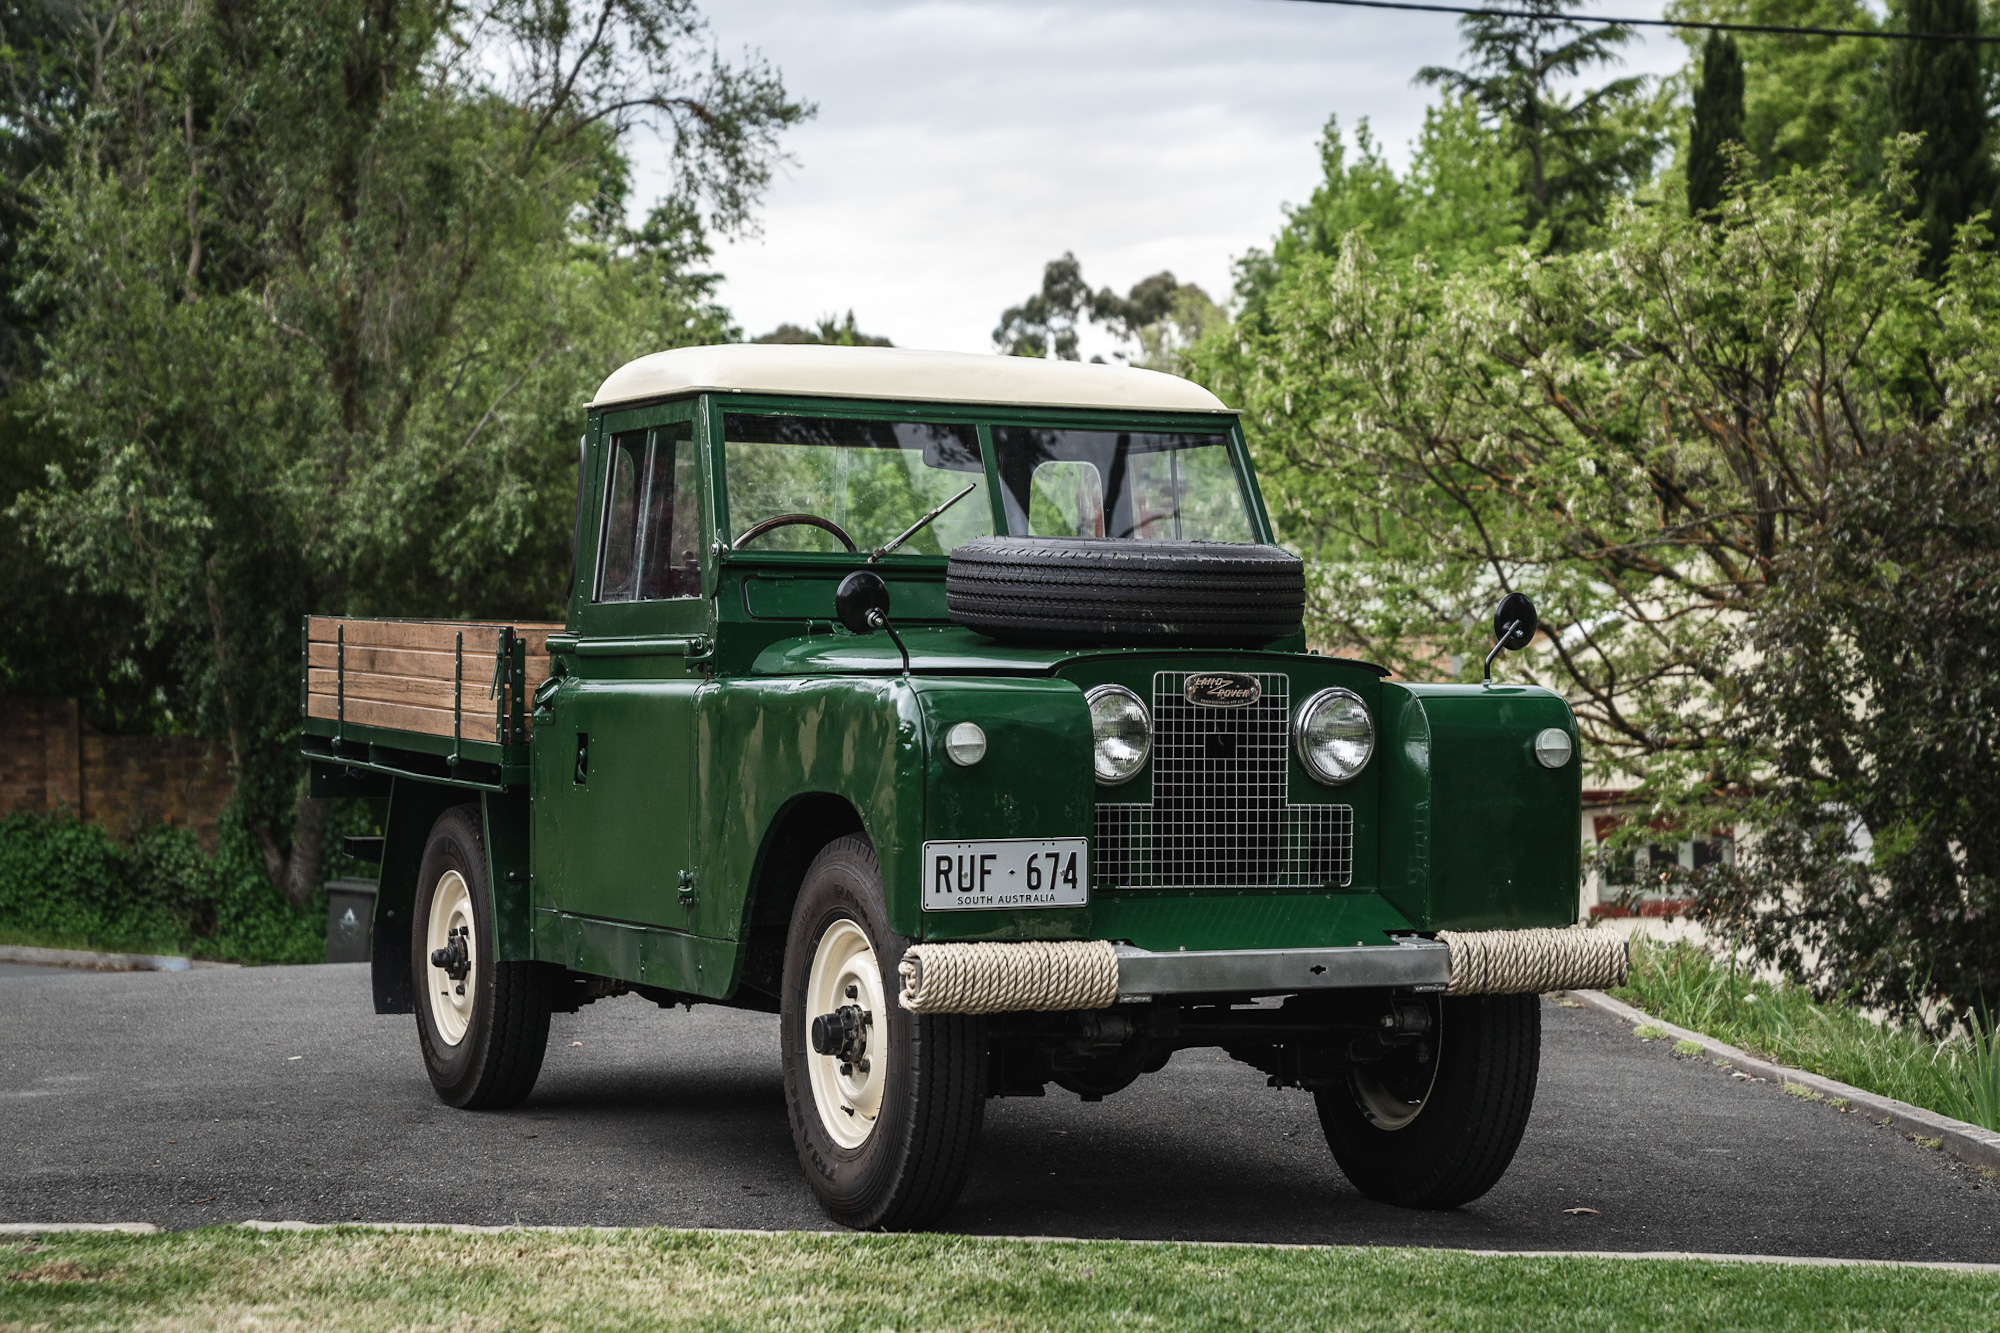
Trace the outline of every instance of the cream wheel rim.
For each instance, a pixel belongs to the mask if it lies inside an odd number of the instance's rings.
[[[883,1053],[887,1043],[888,1011],[885,1004],[881,970],[873,946],[858,923],[848,918],[835,921],[822,935],[816,947],[806,987],[802,1039],[815,1106],[822,1124],[835,1143],[848,1150],[860,1147],[870,1136],[879,1117],[887,1071]],[[831,1014],[847,1006],[857,1007],[862,1014],[861,1048],[856,1059],[846,1061],[836,1055],[822,1055],[812,1048],[812,1019]]]
[[[458,870],[447,870],[440,878],[432,894],[426,933],[426,960],[434,959],[440,951],[450,951],[455,942],[462,942],[467,967],[463,978],[455,978],[446,968],[431,962],[427,968],[429,1004],[435,1030],[447,1045],[458,1046],[469,1027],[480,973],[470,887]]]

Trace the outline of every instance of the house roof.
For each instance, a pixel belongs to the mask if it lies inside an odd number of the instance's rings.
[[[1008,356],[814,344],[739,344],[674,349],[644,356],[619,368],[601,385],[590,406],[599,407],[705,391],[941,402],[1213,413],[1232,411],[1206,389],[1174,375],[1128,367]]]

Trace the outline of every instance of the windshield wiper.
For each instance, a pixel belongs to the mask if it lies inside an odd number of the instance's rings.
[[[977,489],[977,483],[972,483],[958,493],[938,505],[920,518],[907,529],[873,552],[866,563],[873,563],[905,542],[928,525],[947,509]]]

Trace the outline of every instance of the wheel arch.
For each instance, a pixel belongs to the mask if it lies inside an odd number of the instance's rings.
[[[783,954],[792,911],[807,870],[820,850],[836,838],[852,835],[869,836],[861,811],[846,797],[826,790],[797,794],[777,811],[763,833],[753,865],[744,916],[736,998],[776,1010],[782,986]]]

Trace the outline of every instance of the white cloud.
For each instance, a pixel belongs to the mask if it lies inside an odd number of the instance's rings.
[[[1155,3],[1063,3],[729,0],[708,10],[724,52],[756,49],[781,69],[792,93],[819,103],[819,116],[786,139],[798,163],[775,183],[760,214],[762,234],[719,247],[724,299],[750,333],[853,308],[862,327],[906,345],[986,352],[999,312],[1036,289],[1044,261],[1073,249],[1092,284],[1122,288],[1165,267],[1223,297],[1233,256],[1269,241],[1285,204],[1308,196],[1318,176],[1315,142],[1329,113],[1350,126],[1365,116],[1400,163],[1431,93],[1410,83],[1420,65],[1454,63],[1460,50],[1455,22],[1447,16],[1348,9],[1275,0],[1159,0]],[[1631,45],[1630,71],[1660,73],[1679,66],[1685,47],[1661,32]],[[636,139],[642,193],[660,180],[657,144]],[[1632,0],[1604,12],[1656,15],[1661,0]]]

